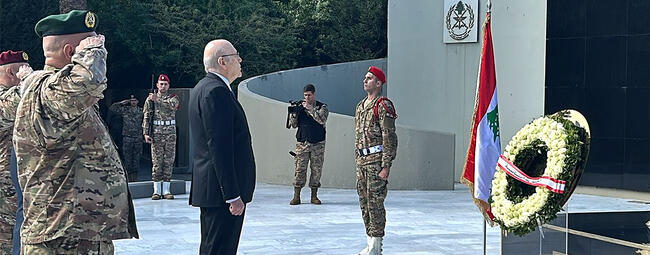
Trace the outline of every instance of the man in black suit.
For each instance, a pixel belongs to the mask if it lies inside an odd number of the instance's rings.
[[[194,147],[192,183],[189,201],[191,206],[200,207],[201,235],[200,254],[214,254],[225,255],[236,254],[245,212],[245,204],[251,201],[255,185],[255,165],[249,129],[244,111],[232,92],[229,84],[241,75],[241,58],[232,44],[225,40],[215,40],[208,43],[205,48],[203,61],[207,75],[190,91],[189,110],[191,141]]]

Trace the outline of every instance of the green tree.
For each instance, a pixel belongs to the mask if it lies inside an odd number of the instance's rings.
[[[173,86],[192,87],[204,74],[202,63],[203,47],[208,41],[219,38],[229,39],[241,53],[244,78],[285,69],[385,57],[387,52],[387,0],[146,0],[90,0],[87,7],[98,15],[98,33],[105,34],[108,53],[108,75],[110,88],[150,88],[152,74],[165,73],[171,77]],[[33,31],[34,24],[44,16],[58,13],[59,1],[36,0],[24,1],[0,0],[0,49],[26,50],[30,54],[32,66],[42,69],[43,61],[41,41]]]
[[[229,39],[240,52],[244,61],[242,65],[245,78],[255,75],[294,67],[296,63],[294,59],[298,53],[295,41],[295,34],[280,13],[274,10],[275,6],[272,1],[264,1],[244,0],[240,1],[216,0],[206,2],[189,0],[177,1],[154,0],[144,3],[139,1],[117,0],[91,2],[100,17],[112,17],[97,28],[107,36],[107,46],[111,55],[116,51],[119,56],[108,56],[111,63],[109,73],[113,82],[124,84],[137,83],[126,86],[142,87],[142,83],[148,84],[150,74],[164,72],[170,75],[173,84],[183,86],[193,86],[204,74],[202,60],[203,46],[211,40],[221,38]],[[128,73],[128,81],[113,75]]]
[[[298,62],[298,66],[308,66],[386,57],[387,53],[387,0],[279,0],[275,2],[280,9],[291,21],[299,36],[298,40],[301,48],[302,57]]]
[[[73,10],[86,10],[87,8],[87,1],[85,0],[59,0],[59,7],[60,13],[66,13]]]
[[[28,53],[30,58],[29,63],[36,69],[41,69],[44,64],[44,57],[40,38],[35,34],[34,29],[35,24],[43,17],[52,14],[58,13],[58,2],[47,0],[16,1],[6,0],[0,0],[0,51],[13,50],[22,50]]]

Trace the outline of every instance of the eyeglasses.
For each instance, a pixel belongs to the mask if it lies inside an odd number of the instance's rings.
[[[220,56],[222,57],[235,56],[239,56],[239,53],[234,53],[232,54],[227,54]]]

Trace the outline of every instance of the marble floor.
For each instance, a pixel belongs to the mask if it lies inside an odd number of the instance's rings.
[[[323,188],[319,192],[323,205],[302,204],[295,206],[287,205],[293,193],[291,187],[259,183],[257,187],[253,203],[248,205],[238,254],[284,255],[289,254],[354,254],[365,246],[365,233],[359,210],[356,190]],[[457,184],[454,191],[406,191],[390,190],[386,199],[387,219],[386,236],[384,240],[384,254],[422,255],[427,254],[452,254],[471,255],[482,254],[483,244],[483,225],[481,216],[472,202],[467,187]],[[200,237],[199,224],[199,209],[189,206],[187,202],[188,195],[180,195],[174,200],[153,201],[149,199],[138,199],[134,200],[139,231],[141,238],[137,240],[120,240],[115,242],[116,254],[197,254]],[[569,211],[595,211],[611,209],[626,210],[649,210],[650,206],[621,199],[575,194],[570,201]],[[487,227],[487,254],[500,254],[500,232],[498,227]],[[303,203],[308,202],[309,189],[303,189],[302,197]]]

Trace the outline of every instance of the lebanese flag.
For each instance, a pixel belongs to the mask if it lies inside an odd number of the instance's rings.
[[[468,185],[475,202],[488,221],[491,222],[492,217],[488,201],[490,193],[492,179],[496,170],[497,163],[500,153],[499,125],[496,80],[493,49],[490,25],[490,14],[487,13],[484,25],[483,42],[478,74],[476,98],[471,127],[471,135],[465,163],[463,173],[460,181]]]

